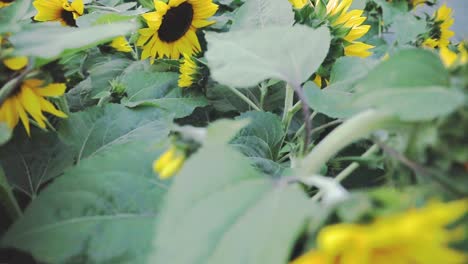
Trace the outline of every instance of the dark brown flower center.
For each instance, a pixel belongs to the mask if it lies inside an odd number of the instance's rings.
[[[63,9],[61,12],[61,17],[65,23],[69,26],[77,27],[76,22],[73,16],[73,12],[69,11]]]
[[[163,41],[169,43],[179,40],[190,28],[192,21],[194,13],[192,5],[186,2],[185,2],[176,7],[170,8],[164,16],[160,27],[158,31],[159,38]]]

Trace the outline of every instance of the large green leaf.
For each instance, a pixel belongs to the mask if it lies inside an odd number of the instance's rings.
[[[62,173],[64,169],[73,164],[74,158],[73,154],[67,146],[60,141],[55,133],[49,133],[34,128],[31,138],[24,133],[16,133],[15,137],[7,144],[0,149],[0,162],[4,169],[7,177],[12,188],[18,190],[31,197],[35,197],[42,185]]]
[[[396,34],[396,39],[400,45],[406,44],[417,39],[418,35],[425,33],[426,29],[426,21],[422,19],[417,19],[414,15],[410,13],[406,13],[406,14],[398,16],[395,18],[393,27]]]
[[[85,48],[106,42],[117,36],[124,35],[135,30],[136,26],[134,22],[118,22],[120,23],[105,24],[82,28],[61,27],[58,23],[43,23],[31,25],[26,29],[12,36],[10,40],[15,47],[15,51],[19,54],[40,57],[40,58],[51,59],[55,58],[66,51],[77,50]]]
[[[118,145],[110,151],[98,154],[81,162],[77,167],[69,170],[45,189],[30,205],[25,211],[23,216],[10,228],[1,241],[2,247],[14,247],[31,253],[36,259],[48,263],[141,263],[151,245],[155,221],[160,203],[166,191],[166,184],[156,179],[151,169],[151,163],[160,152],[156,146],[141,141]],[[158,134],[158,130],[154,130],[154,135]]]
[[[449,83],[449,74],[437,55],[430,51],[419,49],[406,49],[395,54],[371,70],[365,79],[361,81],[356,85],[356,89],[361,92],[370,91],[374,91],[378,89],[391,88],[405,88],[416,87],[423,88],[426,86],[437,86],[448,87]]]
[[[321,90],[315,83],[311,82],[307,82],[304,86],[304,92],[309,104],[312,109],[316,111],[324,114],[331,117],[338,118],[345,118],[350,117],[358,112],[363,109],[356,108],[352,105],[352,101],[353,95],[351,92],[342,90],[333,85],[330,86],[325,89]]]
[[[234,21],[231,27],[231,30],[249,29],[256,28],[263,28],[273,26],[291,26],[294,22],[294,15],[291,4],[283,0],[248,0],[238,10],[234,18]]]
[[[208,138],[203,147],[189,159],[171,186],[160,220],[157,225],[157,235],[154,242],[154,251],[149,263],[193,264],[220,263],[226,264],[235,263],[260,263],[281,264],[286,263],[294,243],[305,224],[308,210],[308,203],[306,197],[298,187],[278,184],[254,170],[246,159],[225,144],[239,127],[238,123],[223,121],[213,124],[208,130]]]
[[[397,116],[402,120],[407,121],[418,121],[429,120],[441,116],[447,115],[465,103],[465,96],[462,92],[444,87],[430,86],[425,87],[406,89],[381,89],[376,91],[356,94],[352,104],[355,108],[374,108],[382,111],[389,112]]]
[[[129,109],[121,105],[110,104],[101,108],[99,107],[90,108],[85,111],[71,114],[69,118],[62,122],[59,128],[58,133],[63,141],[71,146],[78,163],[83,158],[94,155],[111,147],[131,141],[143,141],[152,142],[159,139],[164,138],[168,135],[172,117],[170,113],[159,110],[153,107],[142,107],[133,109]]]
[[[292,27],[271,27],[253,30],[242,30],[219,34],[213,33],[207,34],[208,48],[206,55],[213,79],[223,84],[238,88],[253,86],[268,78],[283,80],[296,86],[307,80],[316,70],[326,57],[330,43],[330,34],[327,28],[314,29],[300,25]],[[303,52],[309,50],[314,52]]]

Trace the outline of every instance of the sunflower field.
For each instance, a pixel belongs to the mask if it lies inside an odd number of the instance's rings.
[[[126,264],[468,264],[468,0],[75,0],[0,0],[0,263],[15,264]]]

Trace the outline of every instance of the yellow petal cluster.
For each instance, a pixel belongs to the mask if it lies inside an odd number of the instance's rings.
[[[54,97],[63,95],[66,88],[65,84],[61,83],[52,83],[42,88],[44,81],[37,79],[28,79],[23,82],[18,90],[7,98],[0,107],[0,122],[5,122],[8,127],[12,129],[21,121],[28,135],[30,135],[30,124],[28,116],[32,117],[34,119],[38,126],[45,129],[47,120],[43,113],[43,111],[62,118],[68,117],[67,115],[58,109],[44,97]]]
[[[410,2],[413,8],[423,4],[427,2],[427,0],[410,0]]]
[[[462,239],[463,230],[457,229],[448,230],[447,226],[465,215],[468,211],[468,199],[446,203],[434,202],[421,209],[414,209],[404,213],[379,219],[369,225],[349,224],[339,224],[326,227],[319,232],[317,240],[317,249],[309,252],[295,260],[290,264],[402,264],[459,264],[468,263],[468,256],[450,247],[450,243]]]
[[[76,26],[76,20],[79,16],[83,15],[84,9],[84,5],[83,0],[75,0],[71,3],[68,2],[68,0],[36,0],[32,3],[38,12],[34,18],[37,21],[42,21],[40,22],[49,21],[58,21],[62,23],[62,25]]]
[[[186,158],[184,151],[180,150],[175,146],[171,146],[168,150],[159,157],[153,164],[153,170],[159,174],[160,179],[168,179],[172,177],[176,173],[180,170],[184,163]]]
[[[197,67],[196,63],[192,60],[191,56],[184,54],[184,58],[181,64],[180,69],[180,74],[178,82],[178,86],[182,88],[186,88],[192,86],[194,80],[194,76],[197,72]]]
[[[326,6],[326,10],[329,21],[332,27],[344,30],[347,30],[347,34],[342,38],[345,40],[344,47],[344,52],[346,56],[368,57],[373,54],[369,50],[375,47],[357,40],[365,35],[370,29],[370,25],[361,25],[366,21],[367,17],[362,16],[364,11],[362,10],[354,10],[348,11],[354,0],[329,0]],[[316,0],[316,6],[321,4],[321,0]]]
[[[111,47],[118,51],[123,52],[131,52],[132,50],[132,48],[125,37],[124,36],[120,36],[118,37],[113,39],[111,43],[110,44]]]
[[[293,6],[294,8],[299,9],[303,8],[308,2],[310,0],[289,0],[289,1]]]
[[[439,47],[439,48],[448,46],[450,42],[450,38],[452,38],[456,34],[452,31],[450,29],[454,22],[452,15],[453,10],[444,4],[435,12],[434,16],[434,20],[437,28],[436,32],[439,32],[435,35],[430,37],[423,42],[423,46],[431,48],[435,48]]]
[[[155,0],[154,3],[156,11],[147,13],[142,15],[148,26],[148,27],[139,30],[140,37],[137,41],[137,46],[142,46],[143,48],[141,59],[149,58],[152,64],[156,58],[160,58],[167,57],[173,59],[179,59],[182,54],[192,55],[201,51],[201,47],[196,33],[197,29],[205,27],[216,22],[207,20],[215,14],[218,9],[218,5],[214,4],[211,0],[171,0],[167,3],[160,0]]]
[[[447,68],[449,68],[459,64],[462,65],[468,63],[468,52],[466,48],[465,47],[464,43],[460,43],[458,46],[458,53],[451,50],[447,47],[441,47],[439,51],[439,54],[442,61]]]

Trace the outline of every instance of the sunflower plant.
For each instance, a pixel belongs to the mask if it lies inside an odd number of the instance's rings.
[[[195,264],[199,263],[338,264],[377,263],[460,264],[468,262],[468,158],[466,132],[468,125],[468,44],[463,26],[467,21],[460,13],[467,4],[428,0],[114,0],[110,1],[54,0],[0,0],[0,263],[152,263]]]

